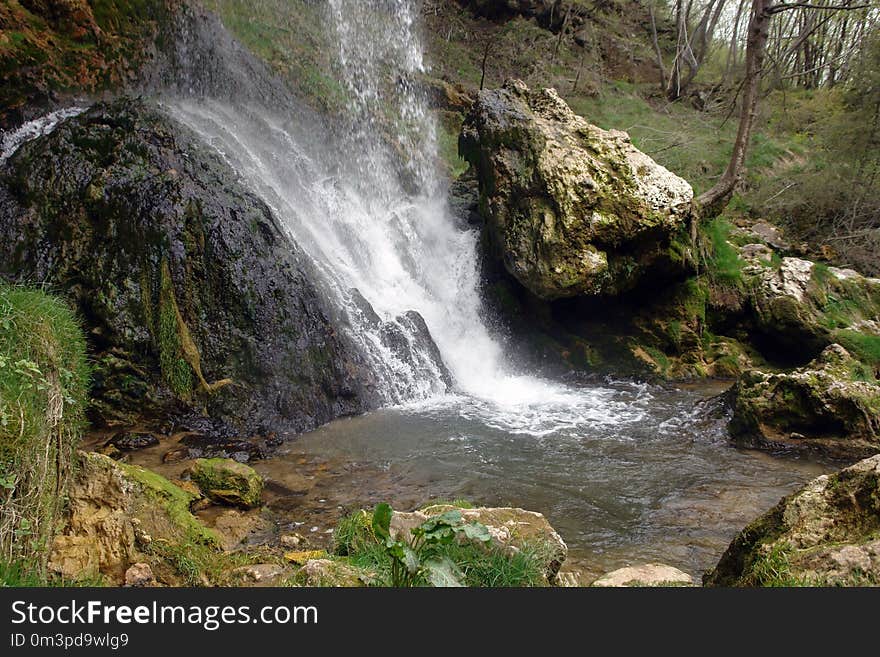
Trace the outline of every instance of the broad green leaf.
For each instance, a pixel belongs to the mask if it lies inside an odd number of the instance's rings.
[[[487,543],[491,542],[492,538],[487,527],[479,522],[474,522],[463,526],[457,529],[466,536],[467,539]]]
[[[390,524],[393,512],[392,507],[386,503],[380,503],[375,508],[372,520],[372,527],[376,536],[381,539],[388,539],[390,535]]]
[[[453,561],[447,557],[442,557],[435,559],[431,559],[425,562],[424,566],[428,579],[433,586],[438,587],[463,587],[462,580],[463,576],[461,572]]]
[[[421,564],[418,556],[414,550],[408,545],[404,545],[404,560],[403,562],[405,567],[410,574],[415,574],[419,569]]]

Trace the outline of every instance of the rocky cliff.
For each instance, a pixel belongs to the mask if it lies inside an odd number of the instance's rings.
[[[0,170],[0,229],[6,237],[0,246],[0,272],[10,280],[42,283],[75,300],[85,321],[95,365],[93,392],[98,416],[104,421],[131,421],[140,416],[206,414],[244,433],[306,430],[335,417],[366,411],[377,402],[368,370],[328,314],[302,253],[286,236],[267,205],[243,187],[226,163],[150,104],[124,99],[95,108],[59,126],[52,134],[25,144]]]

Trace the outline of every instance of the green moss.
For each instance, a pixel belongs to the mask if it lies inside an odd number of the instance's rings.
[[[174,394],[183,399],[189,399],[193,391],[193,373],[192,369],[185,359],[178,324],[179,309],[177,303],[170,271],[167,261],[163,260],[160,272],[160,292],[158,312],[158,338],[160,358],[160,367],[164,380]]]
[[[7,561],[31,570],[30,576],[45,580],[45,548],[53,536],[73,466],[73,453],[84,429],[90,375],[84,335],[77,317],[63,301],[40,290],[8,285],[0,282],[0,512],[0,552]]]
[[[116,464],[128,478],[139,483],[148,499],[162,508],[167,514],[174,527],[179,533],[178,539],[184,543],[203,546],[215,550],[220,546],[220,540],[216,533],[201,523],[190,511],[190,505],[197,497],[175,485],[155,472],[133,465],[117,462]]]
[[[669,357],[658,348],[651,346],[644,346],[643,348],[649,355],[656,365],[658,373],[664,375],[669,371],[671,363]]]
[[[192,479],[206,496],[218,502],[231,504],[246,507],[255,507],[260,506],[264,482],[259,474],[249,466],[230,459],[215,458],[211,459],[196,459],[191,472]]]

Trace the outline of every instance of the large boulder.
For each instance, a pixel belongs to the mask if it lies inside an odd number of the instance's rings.
[[[822,475],[794,494],[781,500],[778,505],[747,526],[732,542],[714,569],[704,574],[704,586],[786,586],[809,585],[833,586],[876,585],[880,578],[880,453],[832,475]]]
[[[102,104],[58,126],[53,133],[24,144],[0,170],[0,277],[49,285],[75,301],[87,327],[95,364],[93,397],[100,420],[133,422],[140,416],[206,412],[244,434],[306,430],[339,416],[364,412],[379,403],[372,375],[359,352],[332,321],[330,310],[313,282],[304,254],[291,242],[266,203],[245,189],[227,163],[155,108],[140,101],[123,98],[110,104]]]
[[[870,369],[854,358],[841,345],[833,344],[825,349],[819,357],[806,366],[789,372],[769,372],[750,370],[743,374],[734,386],[734,408],[729,428],[734,439],[747,446],[776,448],[783,447],[807,447],[825,452],[833,456],[862,457],[880,451],[880,386]]]
[[[125,581],[127,571],[135,564],[151,564],[159,573],[168,569],[159,568],[160,553],[150,548],[154,540],[161,540],[164,546],[202,546],[209,549],[220,549],[219,537],[190,513],[189,507],[196,497],[157,474],[139,467],[117,462],[102,454],[81,452],[78,456],[76,475],[70,487],[67,516],[63,528],[50,547],[49,570],[69,579],[101,575],[117,585]]]
[[[263,479],[254,469],[249,466],[231,459],[219,458],[211,459],[197,459],[191,469],[191,477],[204,495],[215,502],[248,508],[261,506],[261,498],[264,485]]]
[[[538,548],[543,560],[544,572],[548,581],[553,581],[568,553],[567,545],[541,513],[510,507],[481,507],[469,509],[457,509],[466,523],[476,522],[486,526],[492,538],[493,545],[509,551],[517,551],[526,546]],[[398,540],[409,540],[411,530],[420,525],[432,517],[457,508],[449,505],[441,504],[430,506],[416,512],[403,512],[395,511],[392,516],[390,527],[391,536]]]
[[[512,276],[539,298],[550,299],[626,291],[636,286],[647,274],[679,272],[688,265],[686,227],[690,216],[693,191],[689,184],[636,149],[625,132],[601,130],[575,114],[553,89],[530,90],[521,81],[510,81],[500,89],[481,92],[466,119],[459,142],[460,153],[476,170],[480,188],[480,205],[492,249]]]

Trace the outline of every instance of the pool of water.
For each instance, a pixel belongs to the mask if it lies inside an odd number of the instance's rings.
[[[507,404],[454,395],[332,422],[290,443],[281,453],[256,467],[278,482],[305,471],[322,480],[294,502],[306,530],[324,533],[341,511],[386,501],[406,510],[434,498],[463,498],[482,505],[512,505],[543,512],[569,545],[572,561],[594,576],[628,564],[659,560],[698,575],[714,564],[738,530],[808,480],[836,466],[797,455],[777,456],[732,448],[725,432],[726,419],[703,401],[719,391],[710,387],[685,389],[626,382],[609,382],[569,389],[566,396]]]

